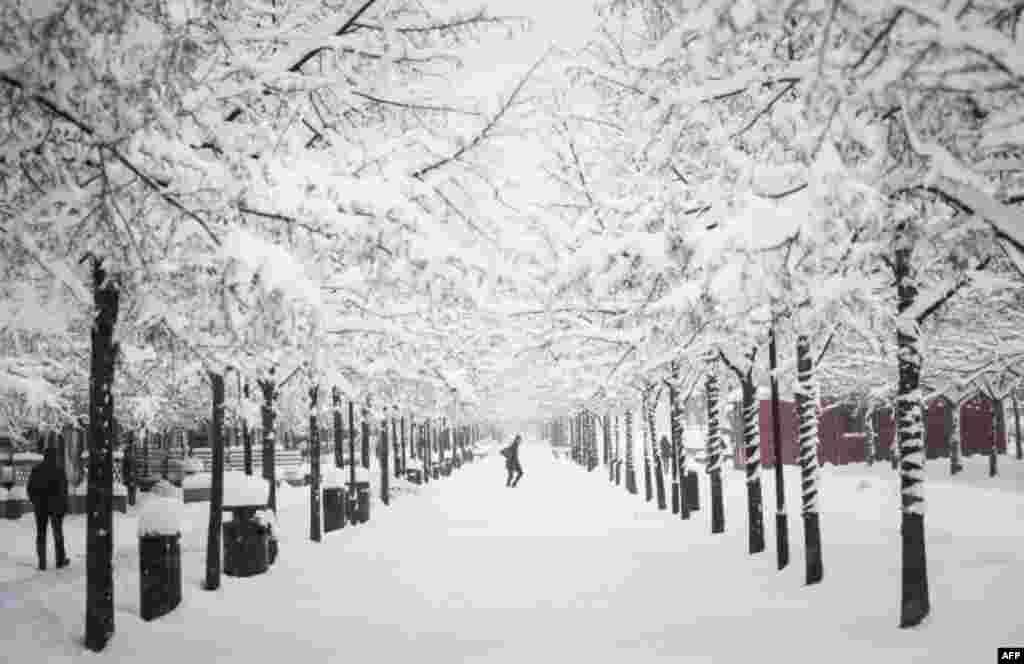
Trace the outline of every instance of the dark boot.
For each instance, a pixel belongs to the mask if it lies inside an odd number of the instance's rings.
[[[56,567],[61,568],[67,566],[70,562],[66,554],[62,524],[63,520],[63,515],[54,515],[51,520],[51,525],[54,535],[55,545]]]

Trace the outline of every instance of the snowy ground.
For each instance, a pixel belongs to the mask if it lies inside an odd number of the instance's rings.
[[[282,556],[268,574],[247,579],[226,578],[219,592],[202,591],[206,505],[188,504],[189,527],[184,535],[185,598],[176,612],[148,624],[138,617],[138,568],[134,517],[116,515],[117,631],[106,652],[94,656],[79,645],[84,619],[84,516],[66,519],[72,567],[43,573],[34,570],[32,519],[0,523],[0,653],[11,662],[145,661],[149,664],[254,661],[336,662],[351,654],[374,661],[487,662],[622,661],[724,662],[745,661],[886,663],[992,661],[997,646],[1024,644],[1020,604],[1024,578],[1024,464],[1002,457],[1002,477],[989,481],[982,458],[971,459],[965,474],[950,482],[945,462],[930,465],[928,532],[933,615],[921,629],[898,630],[899,571],[897,478],[888,466],[825,468],[822,524],[826,576],[822,585],[804,589],[797,474],[788,473],[794,558],[789,570],[775,571],[773,518],[767,513],[769,550],[753,559],[746,555],[743,475],[731,470],[727,478],[726,534],[710,536],[707,507],[686,523],[610,485],[600,469],[590,474],[537,445],[521,449],[525,475],[518,489],[505,489],[501,456],[493,455],[421,490],[405,486],[389,507],[375,505],[371,524],[330,533],[319,546],[308,542],[307,490],[281,489]],[[774,486],[768,477],[766,500],[773,506]]]

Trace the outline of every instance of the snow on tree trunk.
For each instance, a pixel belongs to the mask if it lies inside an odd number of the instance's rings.
[[[950,451],[950,474],[955,475],[962,471],[963,467],[961,459],[962,455],[961,405],[960,402],[950,401],[950,431],[949,435],[950,439],[949,443]]]
[[[317,417],[319,388],[315,383],[309,390],[309,437],[310,471],[310,539],[315,542],[321,542],[321,483],[320,460],[321,452],[319,422]]]
[[[801,471],[802,514],[804,525],[806,573],[806,584],[810,585],[820,582],[823,576],[823,568],[818,505],[819,478],[818,459],[819,432],[818,428],[817,393],[808,337],[800,333],[797,338],[797,382],[796,399],[799,421],[799,460]]]
[[[869,406],[865,406],[865,424],[866,428],[865,445],[865,450],[866,462],[869,467],[874,464],[877,446],[877,432],[875,424],[876,412]]]
[[[368,411],[364,406],[361,411],[362,449],[361,447],[362,466],[368,470],[370,467],[370,428]]]
[[[206,557],[206,575],[204,587],[207,590],[216,590],[220,587],[222,552],[222,511],[224,491],[224,424],[225,390],[223,373],[211,373],[212,399],[211,451],[212,473],[210,489],[210,508],[209,512]]]
[[[386,417],[382,418],[380,435],[381,447],[381,454],[380,458],[381,468],[381,500],[384,505],[389,505],[390,499],[389,483],[390,479],[389,474],[389,456],[388,433],[388,422]]]
[[[1015,431],[1015,437],[1016,457],[1018,461],[1024,459],[1024,448],[1022,448],[1021,431],[1021,418],[1018,399],[1015,392],[1012,396],[1012,402],[1014,411]]]
[[[748,549],[750,554],[760,553],[765,550],[762,483],[761,482],[759,406],[756,387],[751,373],[749,370],[744,377],[741,386],[742,392],[743,430],[745,454],[745,470],[747,486],[748,508]]]
[[[616,414],[614,422],[614,459],[613,464],[614,481],[617,486],[621,485],[622,477],[622,457],[621,434],[619,415]]]
[[[399,478],[401,474],[401,464],[400,460],[401,452],[399,446],[399,441],[397,419],[393,416],[391,419],[391,448],[393,459],[393,473],[395,478]]]
[[[117,345],[113,339],[118,314],[120,293],[116,281],[108,278],[100,260],[93,259],[93,291],[95,313],[91,334],[91,366],[90,373],[88,490],[87,495],[87,552],[85,646],[95,652],[102,651],[114,633],[113,538],[112,498],[113,492],[114,399],[112,389],[114,380]]]
[[[348,404],[349,430],[349,455],[348,459],[350,474],[349,484],[350,488],[350,492],[354,492],[356,477],[355,470],[356,464],[355,460],[356,436],[356,427],[354,403],[350,400]]]
[[[602,421],[603,427],[602,435],[604,464],[608,470],[610,483],[614,481],[614,470],[612,461],[611,424],[611,416],[607,412],[603,417]]]
[[[645,502],[651,502],[654,497],[652,480],[651,457],[651,448],[655,442],[650,439],[650,432],[647,423],[647,415],[649,408],[649,402],[646,394],[642,397],[641,410],[641,423],[642,445],[645,494]]]
[[[711,494],[711,534],[716,534],[724,532],[724,505],[722,481],[722,458],[721,454],[722,444],[719,426],[720,418],[720,399],[718,381],[716,370],[717,361],[715,354],[709,354],[707,362],[707,372],[705,380],[705,389],[707,405],[707,441],[706,445],[707,463],[706,473],[710,476]]]
[[[262,474],[269,484],[268,508],[276,513],[276,471],[275,467],[276,443],[276,422],[277,416],[275,403],[277,396],[276,385],[273,367],[269,372],[269,377],[260,380],[259,384],[263,397],[263,402],[261,407],[262,445]]]
[[[998,441],[1005,436],[1005,420],[1002,400],[993,398],[991,401],[993,405],[993,421],[991,429],[991,441],[989,453],[989,477],[994,477],[998,475]]]
[[[920,339],[918,322],[904,313],[913,308],[918,292],[916,282],[911,269],[911,256],[913,249],[913,239],[909,220],[898,221],[895,230],[894,265],[898,300],[897,349],[899,376],[897,399],[897,437],[899,442],[902,515],[901,531],[902,549],[902,582],[900,627],[911,627],[920,624],[930,611],[926,561],[924,518],[925,511],[924,480],[925,454],[923,440],[922,409],[922,395],[920,386],[921,358],[919,350]]]
[[[659,510],[663,510],[667,509],[664,481],[663,466],[656,432],[655,419],[656,401],[649,399],[647,403],[647,407],[645,411],[645,418],[651,446],[655,487],[655,496]]]
[[[771,394],[771,403],[773,426],[773,447],[775,484],[776,492],[776,533],[777,567],[780,571],[787,566],[789,561],[788,517],[785,506],[785,494],[784,465],[782,455],[782,445],[780,407],[777,370],[778,366],[774,313],[769,333],[769,359]]]
[[[333,439],[333,447],[335,462],[335,467],[340,469],[343,464],[343,440],[342,425],[341,402],[340,392],[337,387],[332,387],[332,417]]]
[[[686,473],[683,419],[685,416],[678,387],[679,372],[675,372],[669,386],[670,412],[670,432],[673,449],[673,464],[676,489],[678,493],[679,511],[682,519],[690,519],[690,514],[686,491]]]
[[[403,415],[401,418],[401,467],[404,475],[407,469],[407,440],[406,419]]]
[[[605,413],[601,420],[601,458],[605,468],[611,468],[611,416]],[[609,469],[608,474],[608,480],[612,479],[611,471]]]
[[[626,410],[625,417],[625,487],[628,492],[634,495],[638,493],[634,463],[633,436],[633,419],[631,410]]]
[[[243,466],[244,474],[251,477],[253,470],[252,433],[247,421],[243,417],[242,422],[243,454]],[[250,388],[247,380],[244,385],[244,397],[248,403],[250,396]]]

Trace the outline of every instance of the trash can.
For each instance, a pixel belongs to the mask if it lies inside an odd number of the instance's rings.
[[[692,470],[687,473],[685,481],[685,494],[688,507],[690,511],[699,511],[700,507],[699,492],[699,481],[697,471]]]
[[[259,506],[231,507],[232,519],[223,524],[224,574],[237,577],[248,577],[266,572],[271,561],[270,542],[270,528],[256,518],[255,513]]]
[[[148,621],[158,618],[175,609],[181,601],[182,589],[180,543],[180,533],[172,535],[144,535],[139,538],[140,572],[140,610],[142,619]]]
[[[16,520],[21,518],[24,513],[31,512],[31,504],[27,499],[27,494],[23,486],[14,486],[8,493],[6,504],[5,518],[9,519]]]
[[[347,502],[344,487],[331,487],[329,488],[324,488],[322,501],[324,525],[324,532],[331,532],[344,527],[347,515]]]
[[[366,481],[356,481],[353,489],[350,483],[349,497],[350,505],[350,524],[356,524],[365,523],[369,521],[370,515],[370,483]]]

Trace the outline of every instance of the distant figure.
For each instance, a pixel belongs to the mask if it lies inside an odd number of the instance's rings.
[[[523,475],[523,471],[520,463],[518,454],[519,446],[522,440],[522,436],[517,434],[510,445],[501,450],[502,455],[505,457],[506,461],[507,476],[506,487],[516,487],[519,481]]]
[[[68,502],[68,484],[64,473],[57,463],[57,450],[53,448],[45,450],[43,461],[32,470],[28,482],[27,491],[35,512],[37,541],[37,555],[40,570],[45,570],[47,549],[46,534],[47,522],[51,525],[53,531],[57,569],[70,564],[65,551],[62,525]]]

